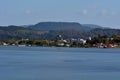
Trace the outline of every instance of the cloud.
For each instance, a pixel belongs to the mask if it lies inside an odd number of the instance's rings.
[[[114,11],[109,11],[104,9],[104,10],[101,11],[101,15],[104,16],[114,16],[118,14],[118,12]]]
[[[104,10],[101,11],[102,16],[104,16],[108,15],[108,11],[104,9]]]
[[[112,13],[111,11],[111,15],[113,15],[113,16],[118,14],[116,13],[118,12],[113,11]]]
[[[88,10],[85,9],[80,12],[84,15],[87,15],[88,14]]]
[[[97,8],[96,4],[95,6],[94,4],[91,8],[94,10],[98,9]]]
[[[25,14],[29,14],[28,15],[32,13],[30,10],[27,10],[26,9]]]

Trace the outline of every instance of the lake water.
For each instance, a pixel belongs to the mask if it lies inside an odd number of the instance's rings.
[[[69,48],[43,47],[0,47],[0,80],[120,80],[120,49],[106,49],[78,48]]]

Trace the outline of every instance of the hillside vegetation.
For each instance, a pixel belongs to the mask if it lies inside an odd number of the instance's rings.
[[[40,22],[40,23],[30,26],[25,27],[23,26],[3,26],[5,27],[1,26],[0,29],[0,40],[18,39],[39,39],[43,40],[44,38],[44,40],[49,39],[47,40],[51,39],[55,39],[57,35],[62,35],[64,39],[79,38],[81,38],[96,37],[100,35],[102,36],[106,36],[110,37],[114,35],[120,35],[120,30],[118,29],[110,29],[102,27],[95,25],[94,24],[92,28],[92,25],[88,24],[86,25],[82,25],[78,23],[70,22]]]

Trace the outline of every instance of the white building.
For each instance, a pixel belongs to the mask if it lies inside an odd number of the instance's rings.
[[[90,38],[89,36],[89,40],[92,40],[91,36]]]
[[[78,39],[77,42],[81,44],[86,44],[86,40],[82,39]]]
[[[78,38],[79,39],[71,39],[71,43],[76,42],[82,44],[86,44],[86,40]]]

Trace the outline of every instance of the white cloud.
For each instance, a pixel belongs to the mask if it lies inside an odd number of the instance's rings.
[[[115,11],[111,12],[111,15],[114,15],[112,16],[117,15],[117,12],[113,12]]]
[[[29,10],[26,10],[25,13],[26,14],[30,14],[33,13]]]
[[[88,14],[88,10],[85,9],[80,12],[84,15],[87,15]]]
[[[102,16],[104,16],[108,15],[108,11],[104,9],[104,10],[101,11]]]
[[[104,10],[101,11],[101,15],[104,16],[114,16],[118,14],[117,12],[113,11],[109,11],[104,9]]]
[[[97,8],[96,4],[95,6],[94,4],[92,7],[93,10],[96,10]]]

